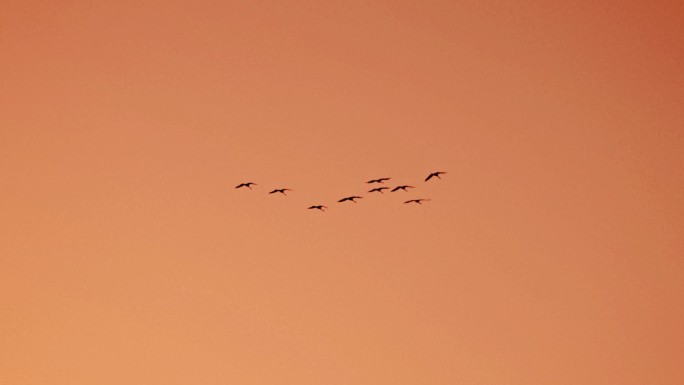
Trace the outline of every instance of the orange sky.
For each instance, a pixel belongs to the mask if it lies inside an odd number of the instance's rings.
[[[678,385],[684,383],[684,237],[684,104],[684,4],[674,1],[549,2],[415,1],[6,1],[0,8],[0,384],[162,384],[335,384]],[[413,191],[369,196],[366,179],[385,177],[418,187]],[[429,171],[449,171],[441,180],[422,182]],[[287,197],[266,194],[279,186],[295,190]],[[335,201],[352,193],[365,196],[356,204]],[[408,198],[432,198],[422,206],[401,204]],[[247,180],[260,184],[251,191],[232,187]],[[326,213],[305,209],[315,203],[331,207]]]

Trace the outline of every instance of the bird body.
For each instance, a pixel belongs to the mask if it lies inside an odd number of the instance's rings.
[[[351,197],[346,197],[339,200],[337,201],[339,202],[352,201],[352,202],[356,203],[355,199],[359,199],[363,197],[357,196],[349,196]]]
[[[406,192],[407,192],[406,188],[415,188],[414,186],[404,185],[400,185],[391,190],[391,192],[394,192],[400,190],[400,189]]]
[[[431,199],[424,199],[420,198],[422,199],[415,199],[409,200],[404,202],[405,204],[414,202],[418,204],[423,204],[420,202],[424,201],[428,201]]]
[[[321,211],[326,211],[323,209],[328,207],[321,205],[314,205],[307,208],[310,209],[317,209]]]
[[[275,189],[270,192],[269,193],[269,194],[278,193],[282,193],[284,195],[288,195],[284,192],[287,191],[292,191],[292,190],[285,188],[281,188],[283,189]]]
[[[236,186],[235,188],[248,187],[250,189],[251,189],[251,185],[255,185],[257,184],[252,182],[248,182],[246,183],[242,183]]]
[[[365,183],[384,183],[384,181],[389,180],[392,178],[386,177],[384,178],[374,179],[367,182]]]
[[[430,180],[432,177],[436,177],[440,179],[441,179],[440,175],[443,174],[447,173],[445,172],[437,171],[439,172],[434,172],[430,174],[429,174],[425,180],[426,181]]]
[[[368,191],[369,192],[378,192],[383,193],[383,190],[388,189],[390,188],[388,187],[377,187],[379,188],[374,188]]]

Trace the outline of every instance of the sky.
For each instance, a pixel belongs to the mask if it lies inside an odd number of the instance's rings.
[[[675,1],[302,1],[61,1],[5,0],[0,9],[0,383],[29,385],[132,384],[337,384],[676,385],[684,383],[684,172],[684,3]],[[410,191],[369,195],[368,179],[391,177],[386,185],[412,184]],[[274,188],[292,188],[287,196],[267,193]],[[432,171],[447,171],[440,179],[423,180]],[[357,203],[336,201],[349,195],[363,196]],[[247,181],[259,184],[251,190],[233,188]],[[420,205],[402,203],[413,198],[432,199]],[[326,204],[326,213],[306,208]]]

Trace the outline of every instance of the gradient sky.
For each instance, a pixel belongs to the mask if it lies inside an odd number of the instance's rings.
[[[682,1],[208,1],[3,1],[0,6],[0,383],[17,385],[330,384],[678,385],[684,383],[684,34]],[[368,195],[365,180],[386,176],[419,187],[407,193]],[[422,182],[429,171],[449,171],[441,180]],[[335,202],[351,193],[365,196],[358,204]],[[266,194],[279,186],[295,190],[287,197]],[[432,198],[422,206],[401,204],[408,198]],[[260,184],[251,191],[233,187],[246,180]],[[326,213],[305,209],[314,203],[331,207]]]

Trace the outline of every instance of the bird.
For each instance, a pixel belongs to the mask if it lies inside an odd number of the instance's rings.
[[[430,174],[429,174],[425,180],[426,181],[430,180],[432,177],[436,177],[440,179],[441,179],[440,175],[443,174],[447,173],[445,172],[437,171],[439,172],[434,172]]]
[[[292,190],[285,188],[281,188],[283,189],[274,189],[273,191],[269,192],[269,194],[278,193],[278,192],[283,194],[284,195],[288,195],[284,192],[287,191],[292,191]]]
[[[385,178],[374,179],[367,182],[365,183],[384,183],[384,181],[392,179],[388,177],[387,177]]]
[[[235,187],[236,189],[238,188],[245,187],[249,187],[247,188],[251,189],[251,185],[257,185],[257,184],[252,182],[248,182],[246,183],[242,183]]]
[[[307,208],[310,209],[317,209],[321,211],[326,211],[323,209],[328,207],[321,205],[314,205]]]
[[[410,188],[415,188],[414,186],[402,185],[400,186],[398,186],[391,190],[391,192],[394,192],[400,190],[400,189],[406,191],[404,192],[408,191],[405,189]]]
[[[357,196],[349,196],[351,197],[346,197],[339,200],[337,201],[340,202],[351,201],[355,203],[357,202],[353,199],[359,199],[363,197]]]
[[[385,189],[389,189],[389,187],[381,187],[377,188],[374,188],[368,191],[369,192],[378,192],[383,193],[384,188]]]
[[[414,202],[418,204],[423,204],[420,202],[424,201],[428,201],[431,199],[424,199],[420,198],[422,199],[415,199],[409,200],[404,202],[405,204]]]

